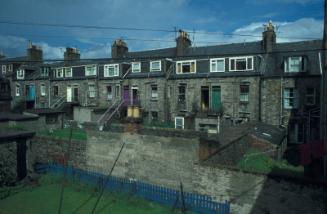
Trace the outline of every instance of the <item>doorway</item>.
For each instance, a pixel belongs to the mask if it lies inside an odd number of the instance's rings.
[[[212,110],[219,111],[221,107],[221,87],[219,86],[212,86],[212,101],[211,99],[212,106]]]
[[[201,89],[201,110],[203,111],[207,111],[209,108],[209,87],[205,86],[202,86]]]

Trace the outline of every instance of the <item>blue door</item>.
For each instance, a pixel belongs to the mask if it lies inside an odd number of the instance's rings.
[[[35,100],[35,86],[34,85],[30,85],[29,87],[28,94],[28,100]]]

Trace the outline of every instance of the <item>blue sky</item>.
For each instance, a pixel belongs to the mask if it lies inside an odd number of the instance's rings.
[[[323,29],[323,0],[232,0],[226,1],[208,0],[82,0],[3,0],[0,6],[0,21],[29,22],[72,25],[83,25],[162,29],[172,30],[177,29],[183,29],[197,33],[189,35],[196,46],[212,45],[216,44],[259,40],[263,29],[263,25],[271,19],[277,27],[277,42],[283,42],[317,38],[321,38]],[[79,48],[83,58],[109,57],[111,44],[114,38],[162,40],[154,41],[126,40],[131,51],[171,47],[175,45],[174,41],[175,33],[164,32],[97,29],[48,27],[21,25],[0,24],[0,49],[9,57],[24,55],[29,40],[43,48],[45,58],[63,58],[64,47],[71,46]],[[236,36],[236,34],[259,36],[257,37]]]

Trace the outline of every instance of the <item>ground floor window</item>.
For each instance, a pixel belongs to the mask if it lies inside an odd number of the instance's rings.
[[[175,129],[184,129],[184,117],[175,117]]]
[[[297,91],[295,88],[284,88],[283,95],[283,105],[285,109],[290,109],[297,108],[298,104],[298,100]]]
[[[113,97],[112,92],[112,86],[108,86],[106,87],[107,89],[107,100],[110,100],[108,101],[112,100]]]
[[[46,119],[45,117],[46,121],[46,124],[54,124],[58,122],[58,115],[54,114],[53,114],[46,115]]]

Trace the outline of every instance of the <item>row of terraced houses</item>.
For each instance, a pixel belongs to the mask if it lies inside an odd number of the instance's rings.
[[[276,43],[276,35],[273,24],[269,23],[263,30],[261,41],[238,43],[200,47],[194,47],[186,32],[181,31],[176,39],[176,47],[136,52],[129,52],[127,43],[119,39],[112,44],[111,58],[91,60],[80,59],[79,50],[72,48],[67,48],[62,62],[44,62],[41,48],[29,44],[26,57],[0,59],[2,75],[9,79],[12,99],[11,108],[54,109],[70,106],[71,118],[80,122],[98,122],[101,128],[107,126],[115,113],[119,114],[121,118],[132,118],[143,123],[174,124],[175,128],[200,130],[219,131],[220,126],[230,126],[251,121],[259,121],[267,124],[285,127],[288,131],[288,139],[290,143],[305,143],[319,138],[320,90],[321,73],[320,52],[322,40]]]

